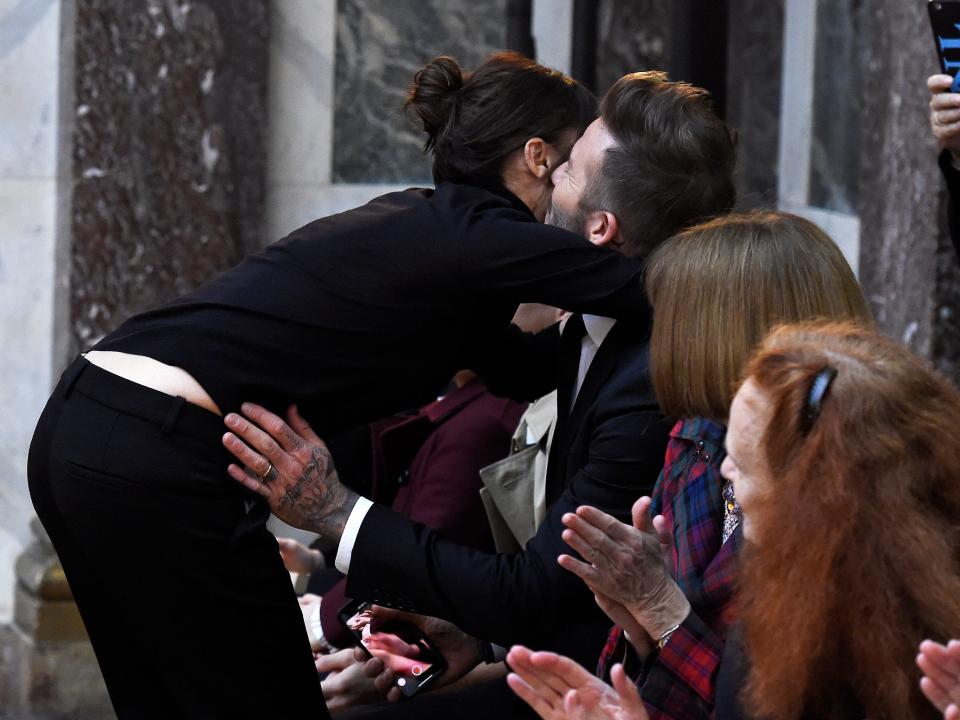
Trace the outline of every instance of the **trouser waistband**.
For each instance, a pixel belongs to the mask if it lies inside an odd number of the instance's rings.
[[[82,356],[78,356],[63,374],[60,382],[62,395],[66,398],[73,392],[78,392],[108,407],[158,425],[165,435],[175,431],[207,440],[218,439],[225,431],[221,417],[188,402],[183,398],[155,390],[118,376],[91,363]]]

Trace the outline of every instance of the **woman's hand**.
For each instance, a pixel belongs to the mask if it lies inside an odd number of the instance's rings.
[[[321,655],[315,660],[318,673],[328,673],[321,683],[321,687],[328,710],[334,715],[355,706],[380,702],[384,699],[384,694],[376,686],[373,680],[367,677],[363,670],[363,662],[358,662],[352,649],[344,649],[328,655]]]
[[[920,683],[922,691],[934,706],[943,713],[944,720],[960,720],[960,641],[951,639],[946,646],[926,639],[920,645],[916,662],[924,674]]]
[[[562,538],[584,558],[585,562],[568,555],[558,557],[559,565],[579,576],[596,595],[607,599],[610,607],[622,606],[653,639],[658,639],[669,629],[683,622],[690,610],[689,603],[667,570],[664,561],[664,540],[654,531],[655,527],[649,518],[650,498],[642,497],[633,505],[633,528],[602,511],[588,506],[580,506],[576,512],[564,514],[562,521],[567,528],[563,531]]]
[[[281,557],[287,571],[292,573],[309,574],[321,569],[325,566],[322,554],[317,550],[312,549],[292,539],[277,537]]]
[[[532,707],[543,720],[650,720],[635,686],[626,675],[621,665],[615,665],[610,673],[615,686],[611,687],[568,658],[549,652],[533,652],[521,646],[513,646],[507,657],[507,662],[513,671],[506,680],[514,692]]]
[[[358,496],[340,482],[331,456],[326,446],[299,414],[295,406],[289,407],[286,421],[254,403],[243,403],[241,416],[230,412],[223,420],[231,431],[223,436],[222,443],[248,470],[232,464],[227,468],[231,477],[266,499],[275,515],[292,526],[316,532],[338,542]]]
[[[942,148],[950,151],[953,156],[955,165],[960,159],[960,93],[949,92],[953,82],[951,75],[937,74],[928,78],[927,84],[932,96],[930,102],[930,123],[933,134]]]

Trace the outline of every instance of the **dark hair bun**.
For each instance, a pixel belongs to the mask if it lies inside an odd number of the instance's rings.
[[[452,57],[440,56],[435,58],[426,66],[417,72],[407,94],[405,105],[414,111],[423,123],[424,130],[429,134],[428,147],[436,143],[437,137],[446,125],[454,111],[458,95],[463,85],[464,77],[458,64]]]

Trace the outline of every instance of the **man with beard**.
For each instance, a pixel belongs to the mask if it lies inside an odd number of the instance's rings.
[[[234,467],[230,474],[269,500],[272,511],[287,522],[338,540],[337,568],[348,574],[347,593],[352,597],[448,621],[482,643],[451,639],[443,648],[452,666],[440,684],[452,681],[483,660],[497,659],[491,645],[521,644],[560,652],[587,664],[598,657],[610,622],[580,579],[556,565],[557,555],[573,553],[562,539],[562,516],[582,505],[592,505],[628,523],[634,500],[651,492],[661,468],[669,427],[660,413],[648,378],[649,313],[628,321],[573,314],[558,340],[556,327],[534,338],[514,336],[511,342],[488,349],[514,370],[510,382],[498,386],[528,398],[558,387],[558,420],[547,470],[547,514],[535,537],[516,555],[493,555],[450,543],[433,532],[363,498],[349,497],[353,509],[346,524],[330,522],[331,499],[342,492],[333,462],[322,443],[296,414],[289,415],[291,427],[261,408],[245,406],[246,418],[228,414],[225,446],[258,477],[272,467],[279,475],[263,484]],[[626,75],[604,97],[601,114],[574,145],[568,160],[553,172],[553,203],[546,220],[642,262],[656,246],[681,229],[730,209],[735,197],[732,179],[735,151],[730,131],[713,111],[707,92],[651,72]],[[432,708],[433,698],[407,704],[419,717],[512,711],[513,699],[501,681],[443,698],[435,697],[444,709]],[[494,392],[498,383],[478,367]],[[555,359],[545,362],[544,347],[552,350]]]

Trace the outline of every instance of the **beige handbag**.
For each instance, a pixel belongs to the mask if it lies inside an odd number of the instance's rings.
[[[488,517],[497,553],[513,554],[519,552],[535,534],[546,513],[546,469],[557,416],[557,393],[555,391],[534,402],[523,415],[513,436],[510,455],[480,470],[484,486],[479,492]]]

